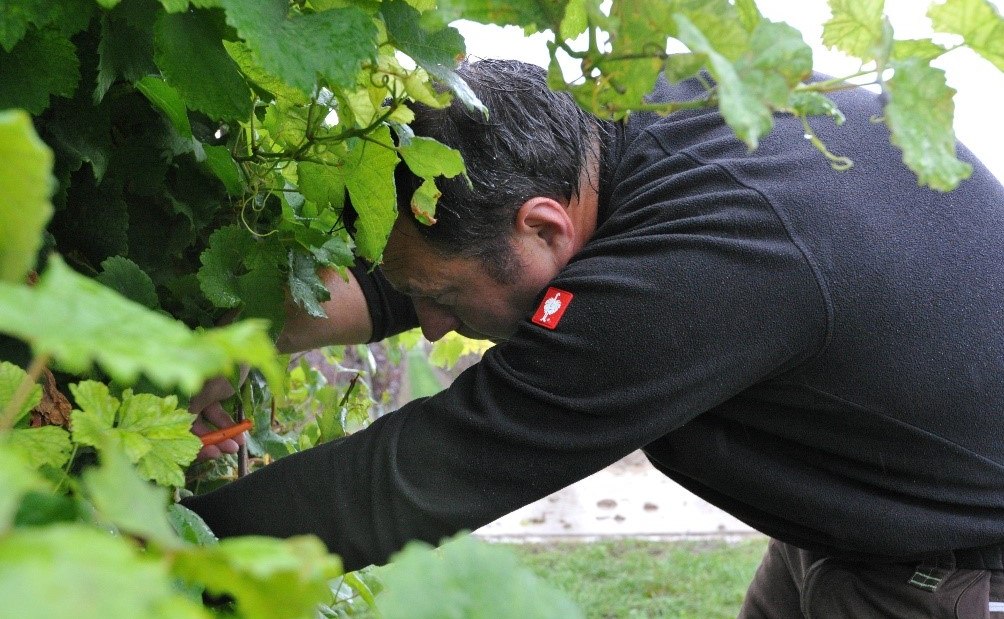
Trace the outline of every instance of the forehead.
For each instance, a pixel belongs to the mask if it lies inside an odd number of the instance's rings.
[[[446,257],[435,249],[425,240],[412,223],[399,217],[393,228],[384,252],[381,270],[392,286],[405,293],[422,295],[435,294],[446,288],[460,284],[476,272],[477,266],[474,260],[457,257]]]

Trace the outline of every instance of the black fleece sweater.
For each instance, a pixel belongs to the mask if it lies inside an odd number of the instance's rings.
[[[1004,189],[980,164],[959,189],[945,195],[919,187],[881,126],[868,121],[881,110],[872,94],[857,90],[835,96],[849,120],[839,129],[823,118],[811,123],[833,152],[852,155],[857,165],[839,174],[804,139],[799,121],[784,117],[756,151],[748,153],[713,110],[633,117],[608,144],[602,176],[599,224],[594,236],[550,285],[573,295],[553,330],[526,318],[514,339],[495,347],[443,393],[412,402],[351,437],[280,460],[237,482],[186,502],[221,535],[316,533],[352,568],[383,561],[410,539],[438,540],[461,529],[473,529],[596,471],[640,447],[658,468],[680,483],[769,535],[807,548],[860,558],[900,561],[946,550],[1004,544]],[[378,333],[387,334],[415,320],[377,276],[365,283]],[[658,98],[693,97],[696,84],[657,88]]]

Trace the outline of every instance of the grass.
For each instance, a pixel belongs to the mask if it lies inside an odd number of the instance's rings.
[[[543,579],[565,592],[580,605],[590,619],[645,617],[710,619],[720,617],[736,617],[748,584],[766,548],[766,539],[758,537],[733,543],[722,541],[658,542],[626,539],[584,543],[525,544],[509,545],[519,556],[522,563]]]

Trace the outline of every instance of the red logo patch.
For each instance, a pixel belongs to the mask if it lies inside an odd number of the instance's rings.
[[[532,322],[549,329],[555,329],[571,301],[573,297],[572,293],[558,289],[553,287],[549,287],[544,298],[532,318]]]

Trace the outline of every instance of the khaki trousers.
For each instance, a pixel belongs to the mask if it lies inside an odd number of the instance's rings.
[[[957,568],[951,555],[936,563],[912,564],[857,563],[819,555],[771,539],[764,558],[753,578],[738,619],[833,619],[910,618],[1004,619],[1004,571]]]

